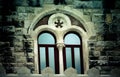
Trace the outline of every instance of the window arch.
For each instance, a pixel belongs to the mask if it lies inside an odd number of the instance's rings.
[[[81,38],[77,33],[73,32],[70,32],[66,34],[64,38],[65,48],[64,46],[63,52],[63,56],[64,66],[64,70],[71,67],[75,68],[77,71],[77,73],[82,74],[83,74],[83,63],[82,59],[83,61],[82,50],[82,45]]]
[[[39,63],[39,73],[41,73],[41,69],[42,70],[47,67],[51,67],[57,75],[59,72],[59,56],[58,51],[55,45],[56,40],[53,34],[49,32],[43,32],[39,34],[38,39],[38,51],[39,57],[38,55]]]

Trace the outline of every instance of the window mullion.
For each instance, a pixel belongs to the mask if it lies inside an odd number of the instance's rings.
[[[63,55],[64,67],[64,71],[66,68],[66,50],[65,52],[66,47],[64,47],[63,50]]]
[[[75,68],[75,63],[74,52],[74,47],[72,45],[71,49],[72,59],[72,67]]]
[[[54,45],[54,53],[55,59],[54,57],[55,65],[55,73],[58,74],[59,74],[59,54],[56,47]]]
[[[49,57],[48,46],[46,48],[46,67],[49,67]]]

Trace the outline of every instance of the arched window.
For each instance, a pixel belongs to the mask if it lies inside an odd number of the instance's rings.
[[[66,34],[64,38],[65,45],[63,53],[64,66],[64,70],[68,68],[72,67],[76,69],[78,74],[82,74],[83,73],[83,69],[82,54],[82,45],[81,38],[79,37],[80,36],[75,33],[71,32],[71,33]]]
[[[43,32],[39,34],[41,35],[38,36],[38,50],[39,58],[38,56],[39,62],[39,73],[41,73],[41,69],[42,70],[47,67],[51,67],[57,75],[59,72],[59,56],[58,51],[55,45],[55,39],[53,35],[51,33],[47,32]]]

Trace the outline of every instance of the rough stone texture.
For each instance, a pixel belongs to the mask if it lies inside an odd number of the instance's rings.
[[[114,68],[116,69],[112,69],[111,73],[111,77],[120,77],[120,68]]]
[[[48,68],[43,69],[41,73],[42,73],[43,77],[54,77],[54,72],[50,67],[46,67]]]
[[[26,67],[19,67],[17,70],[18,77],[30,77],[30,70]]]
[[[76,8],[102,8],[101,4],[103,3],[100,1],[74,1],[74,3],[73,3]]]
[[[5,63],[4,66],[6,70],[11,72],[11,69],[14,70],[15,65],[17,69],[18,66],[16,65],[32,62],[30,63],[34,64],[34,58],[32,57],[35,57],[33,53],[33,46],[32,46],[29,48],[31,52],[28,52],[33,55],[30,56],[26,50],[24,50],[25,44],[24,44],[26,39],[27,38],[22,35],[28,36],[27,35],[29,27],[33,21],[35,17],[44,12],[45,11],[46,11],[47,14],[49,12],[45,10],[50,10],[48,9],[52,8],[56,8],[57,7],[56,11],[53,13],[60,12],[62,12],[57,8],[67,9],[65,10],[69,9],[72,10],[73,8],[80,12],[81,12],[80,16],[83,16],[86,21],[87,24],[89,24],[89,28],[93,27],[92,28],[92,30],[94,33],[90,39],[87,40],[91,42],[88,43],[89,53],[90,67],[100,66],[101,70],[101,74],[109,74],[112,68],[119,67],[120,63],[120,39],[120,13],[119,7],[120,9],[120,1],[117,0],[115,6],[116,8],[111,10],[112,16],[112,24],[108,25],[103,25],[105,24],[104,19],[104,9],[100,8],[102,7],[102,5],[101,1],[86,1],[70,0],[66,0],[68,4],[69,5],[59,5],[55,6],[53,3],[53,0],[45,0],[42,7],[35,7],[37,3],[37,0],[29,0],[23,4],[25,0],[16,0],[15,4],[17,5],[16,9],[17,10],[10,13],[12,14],[6,14],[6,12],[3,12],[7,15],[5,16],[0,15],[0,41],[3,41],[7,42],[10,44],[8,45],[0,45],[0,63]],[[50,68],[45,68],[48,69],[47,72],[44,72],[44,76],[45,74],[46,73],[51,74],[53,75],[54,73],[48,71],[49,69]],[[6,20],[5,24],[1,23],[1,21],[3,18],[7,18],[3,20]],[[117,38],[116,40],[111,40],[112,37]],[[70,72],[74,74],[73,76],[77,75],[76,74],[75,72]],[[106,36],[104,40],[104,34],[107,34],[107,38]],[[0,4],[0,12],[2,8]],[[11,50],[9,50],[9,48],[14,48]],[[90,23],[94,23],[92,25],[92,27]],[[116,37],[112,36],[116,34]],[[29,36],[27,39],[31,39]],[[9,64],[7,64],[8,62],[6,61],[9,61]],[[52,3],[52,7],[50,6]],[[25,55],[29,55],[29,57],[27,56]],[[7,23],[7,26],[3,26],[6,25]],[[69,75],[68,73],[66,76]],[[46,5],[49,4],[49,6]],[[70,76],[72,76],[71,73]],[[31,65],[30,68],[32,67]],[[0,13],[1,15],[1,11]],[[5,37],[4,35],[5,33]],[[5,50],[4,48],[5,46]],[[14,67],[13,65],[14,63]]]
[[[99,70],[93,67],[94,68],[89,69],[88,72],[88,77],[100,77],[100,73]]]
[[[2,65],[0,63],[0,77],[6,77],[6,72]]]
[[[69,67],[71,68],[66,69],[64,73],[66,77],[77,77],[77,70],[73,69],[75,68]]]
[[[104,22],[103,15],[104,14],[93,14],[92,21],[93,22]]]

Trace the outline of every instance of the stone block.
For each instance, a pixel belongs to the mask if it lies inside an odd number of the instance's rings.
[[[92,12],[95,13],[103,14],[103,9],[92,9]]]
[[[95,26],[95,31],[98,35],[99,34],[103,35],[104,30],[103,23],[101,22],[95,22],[94,28]]]
[[[99,60],[108,60],[107,56],[101,56],[100,55]]]
[[[19,46],[15,47],[15,52],[23,52],[23,47],[22,46],[18,47]]]
[[[34,8],[32,7],[25,7],[25,12],[28,13],[34,13]]]
[[[54,0],[44,0],[44,4],[53,4]]]
[[[93,67],[94,68],[89,69],[88,72],[88,77],[100,77],[100,71],[97,69]]]
[[[16,28],[15,31],[15,35],[18,36],[22,36],[23,34],[23,28]],[[20,37],[19,39],[21,39]]]
[[[18,77],[30,77],[30,70],[26,67],[22,66],[24,67],[19,67],[17,70]]]
[[[23,45],[23,42],[14,42],[15,47],[21,47],[22,49]]]
[[[102,66],[107,66],[108,64],[108,60],[98,60],[98,64]]]
[[[93,8],[92,3],[92,1],[74,1],[73,5],[75,6],[73,7],[80,8]]]
[[[31,13],[29,13],[27,19],[29,20],[33,20],[35,16],[35,14]]]
[[[100,51],[94,51],[93,53],[94,57],[99,57],[100,55]]]
[[[5,26],[4,29],[5,32],[10,34],[15,32],[15,26]]]
[[[67,4],[74,4],[72,3],[76,0],[65,0]]]
[[[27,29],[31,24],[32,20],[25,20],[24,23],[25,26],[23,27],[26,29],[27,31]],[[32,17],[33,16],[27,18],[27,19],[31,19]],[[29,14],[27,15],[29,16]]]
[[[103,14],[93,14],[92,19],[93,22],[104,22]]]
[[[75,6],[73,7],[80,8],[102,8],[102,1],[74,1],[73,5]]]
[[[16,0],[15,3],[17,6],[21,6],[22,5],[22,1],[24,0]]]
[[[103,66],[105,65],[101,66],[101,74],[110,74],[110,70],[114,67],[110,66]]]
[[[93,11],[93,9],[83,9],[83,14],[86,15],[90,15]]]
[[[42,73],[43,77],[54,77],[54,72],[52,68],[48,67],[44,68],[46,69],[43,69],[41,73]]]
[[[97,41],[96,44],[96,46],[104,47],[105,45],[105,41]]]
[[[26,11],[25,12],[25,7],[17,7],[17,12],[20,13],[25,13]]]
[[[106,47],[115,47],[116,46],[116,42],[112,41],[105,41],[105,43],[104,43]]]
[[[14,42],[22,42],[23,40],[23,36],[14,36]]]
[[[118,1],[116,0],[115,7],[115,8],[120,9],[120,1]]]
[[[102,1],[93,1],[93,8],[100,8],[98,9],[102,8]]]
[[[112,69],[111,73],[111,77],[120,77],[120,68],[114,68],[116,69]]]
[[[15,56],[16,58],[16,62],[19,63],[25,63],[26,61],[26,57],[25,57],[22,55],[17,55]]]
[[[91,16],[89,15],[84,15],[84,17],[86,21],[87,22],[91,22]]]
[[[95,47],[96,45],[96,41],[88,41],[88,46],[91,47]]]
[[[66,69],[64,73],[66,77],[77,77],[77,70],[71,67],[67,69]]]
[[[38,14],[43,11],[43,8],[38,8],[36,7],[34,11],[35,14]]]
[[[23,20],[24,21],[28,15],[27,13],[18,13],[18,20]]]
[[[0,63],[0,77],[6,77],[6,72],[2,65]]]

